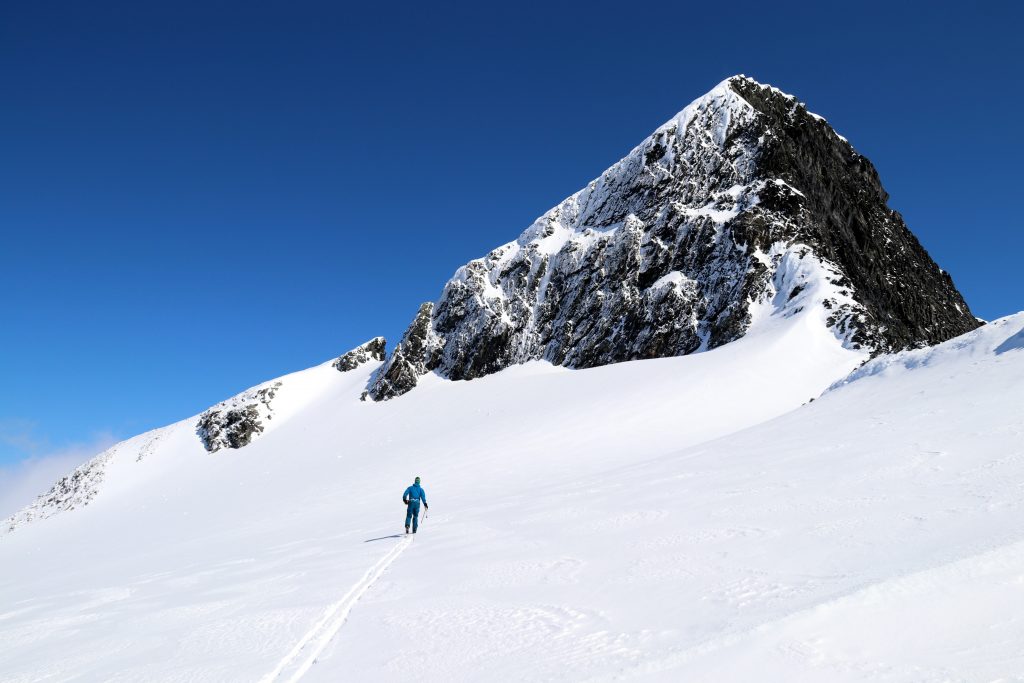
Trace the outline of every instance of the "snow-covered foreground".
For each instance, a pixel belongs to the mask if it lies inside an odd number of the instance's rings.
[[[97,495],[88,506],[20,526],[0,539],[0,680],[192,681],[383,680],[577,680],[623,678],[700,681],[941,681],[1024,680],[1024,345],[1023,313],[934,348],[876,359],[813,403],[802,405],[855,368],[863,358],[840,347],[817,319],[798,315],[708,353],[571,372],[537,362],[467,383],[426,378],[413,393],[380,405],[357,399],[376,363],[342,374],[328,364],[283,378],[272,428],[244,449],[206,453],[190,420],[126,442],[111,457]],[[416,474],[421,476],[432,508],[417,538],[402,537],[401,493]]]

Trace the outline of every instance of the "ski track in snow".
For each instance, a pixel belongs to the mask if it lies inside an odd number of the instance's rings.
[[[412,542],[414,537],[410,536],[401,540],[356,583],[341,600],[330,606],[314,627],[301,638],[275,669],[261,679],[259,683],[274,683],[278,681],[287,681],[293,683],[301,679],[309,670],[326,647],[340,630],[346,621],[353,607]],[[300,665],[288,676],[288,671],[301,661]],[[308,649],[309,653],[302,660],[302,655]]]

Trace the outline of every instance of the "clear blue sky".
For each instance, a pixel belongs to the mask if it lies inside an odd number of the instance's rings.
[[[1023,309],[1021,211],[1022,12],[1018,3],[676,3],[614,2],[508,4],[496,10],[477,3],[147,2],[5,3],[0,11],[0,287],[3,293],[0,413],[0,464],[108,438],[126,437],[188,416],[255,383],[320,362],[380,333],[395,341],[422,301],[434,299],[457,266],[514,237],[542,212],[601,172],[675,112],[727,76],[742,72],[794,94],[827,119],[878,167],[892,202],[940,264],[950,271],[976,313],[988,319]]]

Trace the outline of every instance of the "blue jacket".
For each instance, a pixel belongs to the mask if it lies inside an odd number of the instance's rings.
[[[427,502],[425,496],[425,492],[419,484],[413,484],[407,488],[403,494],[403,502],[408,503],[412,501],[420,502],[421,500],[426,506]]]

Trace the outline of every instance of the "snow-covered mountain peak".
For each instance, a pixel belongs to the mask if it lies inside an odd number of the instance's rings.
[[[693,101],[638,145],[625,157],[614,164],[585,187],[545,213],[521,234],[516,242],[521,246],[548,241],[544,248],[551,253],[554,246],[562,246],[558,228],[563,228],[578,232],[591,228],[614,230],[617,226],[604,224],[605,216],[598,213],[604,201],[628,182],[636,182],[638,174],[653,172],[671,173],[676,147],[665,142],[684,138],[689,127],[697,118],[701,121],[703,130],[710,132],[710,142],[722,149],[731,129],[755,113],[752,107],[731,86],[732,79],[726,79],[704,95]],[[746,188],[745,177],[739,176],[733,185],[718,190],[734,195]],[[707,199],[706,193],[699,198]]]
[[[768,84],[763,84],[744,74],[738,74],[722,80],[707,92],[692,101],[668,121],[657,129],[651,138],[670,129],[674,129],[677,134],[682,135],[698,113],[703,110],[711,110],[722,117],[749,110],[754,111],[754,106],[741,95],[740,88],[754,88],[795,104],[800,104],[796,97]]]
[[[978,326],[949,276],[938,268],[887,202],[875,168],[821,119],[792,96],[743,76],[728,78],[691,103],[593,181],[539,217],[518,238],[461,267],[448,282],[438,302],[424,306],[368,390],[373,399],[389,399],[411,390],[428,371],[449,379],[473,379],[535,358],[570,367],[590,367],[634,359],[679,355],[708,350],[740,338],[749,331],[769,300],[780,309],[800,307],[777,299],[779,273],[792,253],[806,265],[834,295],[820,298],[826,324],[845,344],[877,353],[942,341]]]
[[[1024,669],[1023,503],[1024,312],[978,327],[959,294],[890,208],[873,166],[791,96],[743,77],[732,77],[702,96],[585,188],[543,215],[516,239],[459,268],[437,302],[424,303],[389,357],[380,336],[317,366],[256,385],[196,416],[124,441],[81,466],[0,526],[0,671],[4,680],[217,681],[395,680],[413,671],[426,680],[1015,680]],[[399,493],[419,475],[432,503],[417,537],[403,535]]]
[[[735,76],[722,81],[706,93],[691,102],[673,117],[654,132],[653,137],[671,130],[678,135],[683,135],[690,124],[700,111],[711,110],[719,117],[719,122],[727,124],[729,116],[753,109],[751,105],[739,95],[732,86],[733,80],[746,78],[741,76]]]

